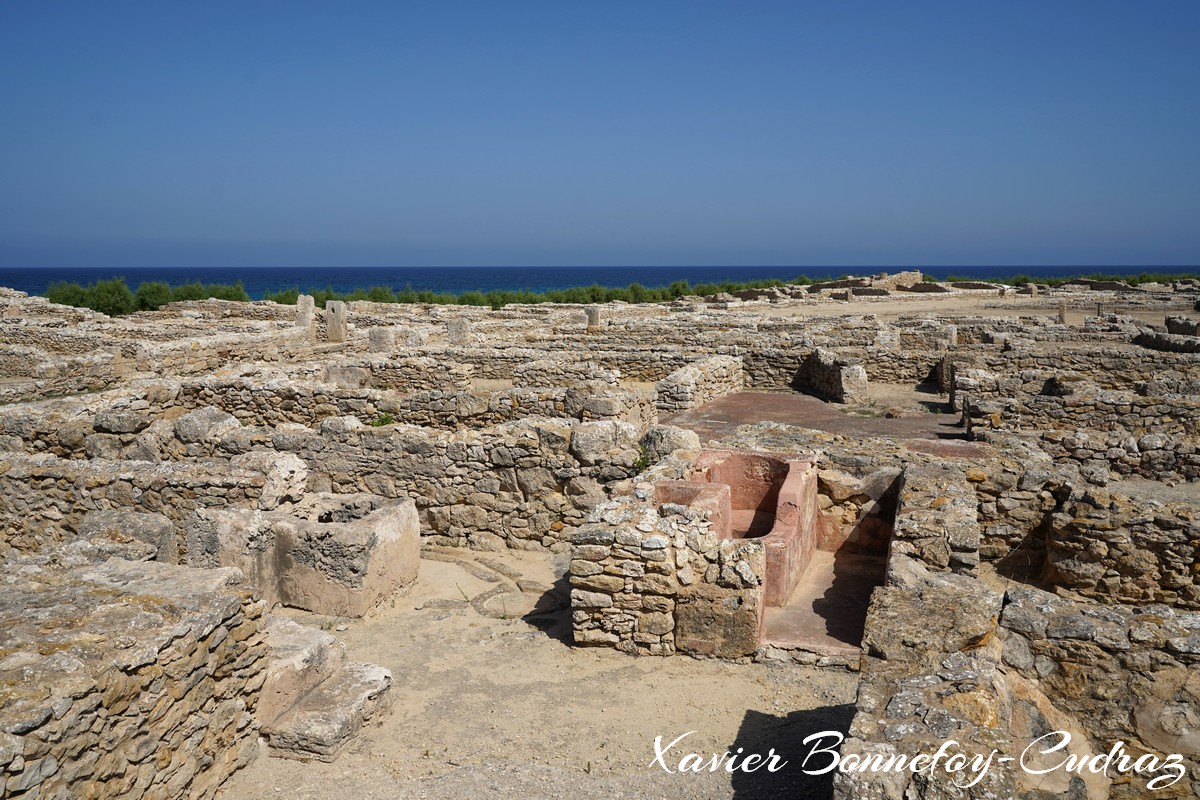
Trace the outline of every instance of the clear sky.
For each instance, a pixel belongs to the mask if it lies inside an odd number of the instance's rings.
[[[1003,2],[519,2],[92,2],[0,2],[0,266],[539,265],[779,264],[796,265],[1195,265],[1200,263],[1200,2],[1009,1]]]

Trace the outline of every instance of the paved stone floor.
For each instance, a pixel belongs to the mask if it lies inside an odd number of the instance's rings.
[[[882,417],[847,413],[839,406],[799,392],[738,392],[721,397],[709,403],[678,414],[664,416],[660,421],[694,430],[703,438],[718,438],[733,431],[737,426],[765,421],[771,421],[835,433],[902,438],[928,438],[963,439],[958,415],[940,414],[912,411],[892,420]]]
[[[740,392],[723,396],[707,404],[680,413],[661,416],[659,422],[694,430],[704,442],[722,439],[734,433],[739,426],[769,421],[837,434],[871,437],[885,437],[906,441],[908,449],[932,454],[970,457],[988,455],[989,449],[985,444],[966,441],[958,414],[933,413],[909,409],[897,418],[884,418],[882,412],[830,403],[800,392]],[[928,404],[937,407],[944,405],[934,394]],[[848,407],[861,413],[848,413]]]

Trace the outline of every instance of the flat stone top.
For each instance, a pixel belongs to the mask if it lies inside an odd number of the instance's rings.
[[[201,570],[152,562],[137,562],[114,558],[97,564],[68,550],[52,554],[10,559],[0,568],[0,731],[18,735],[40,725],[58,708],[66,709],[71,699],[105,687],[105,674],[114,669],[129,671],[158,660],[158,654],[179,638],[204,639],[223,621],[237,614],[245,597],[240,571],[233,569]]]

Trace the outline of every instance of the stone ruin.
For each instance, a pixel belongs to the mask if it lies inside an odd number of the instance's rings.
[[[1134,754],[1183,758],[1182,795],[1200,788],[1200,424],[1196,284],[1188,282],[1136,291],[1088,282],[1002,293],[993,283],[938,284],[904,273],[652,305],[460,307],[351,303],[188,302],[118,320],[0,289],[0,545],[4,583],[0,755],[6,796],[210,797],[264,745],[272,756],[330,761],[400,693],[386,667],[353,662],[332,632],[297,623],[282,608],[353,620],[419,582],[422,558],[451,559],[456,549],[538,551],[570,558],[562,581],[573,644],[650,656],[687,656],[852,670],[861,680],[855,713],[840,753],[868,758],[932,751],[951,738],[973,753],[1016,752],[1045,731],[1071,731],[1077,755],[1120,741]],[[1028,772],[998,768],[965,790],[927,774],[844,772],[833,784],[836,797],[1138,797],[1145,779],[1059,772],[1036,783]],[[875,401],[907,390],[928,410],[883,411]],[[938,297],[945,310],[905,312],[905,303]],[[772,409],[803,400],[784,421]]]

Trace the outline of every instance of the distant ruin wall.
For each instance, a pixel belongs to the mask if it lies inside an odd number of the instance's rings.
[[[518,365],[513,371],[512,380],[515,387],[545,387],[566,386],[583,381],[597,381],[615,385],[619,383],[622,376],[619,370],[605,367],[592,360],[581,361],[558,358],[543,358]]]
[[[258,361],[283,361],[313,356],[313,343],[303,334],[287,330],[275,333],[225,335],[158,343],[145,344],[137,350],[136,358],[138,369],[164,375],[184,375],[213,372],[228,367],[231,363]]]
[[[1064,396],[1042,395],[975,400],[959,387],[955,399],[961,406],[964,397],[969,403],[968,416],[973,431],[1038,431],[1045,451],[1055,458],[1072,460],[1085,467],[1102,467],[1123,475],[1139,475],[1160,480],[1173,477],[1191,481],[1200,480],[1200,400],[1182,396],[1157,397],[1141,395],[1133,392],[1091,391]]]
[[[396,358],[377,357],[369,359],[345,362],[350,366],[362,366],[370,370],[372,388],[405,392],[441,389],[469,390],[474,372],[472,365],[449,363],[425,357]]]
[[[728,356],[713,356],[690,364],[675,371],[656,383],[657,409],[664,413],[677,412],[700,406],[727,394],[741,391],[744,387],[742,359]]]

